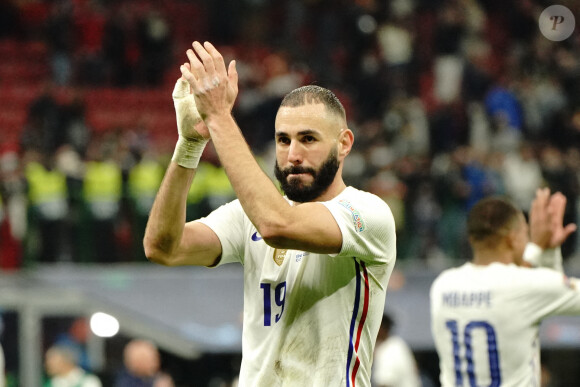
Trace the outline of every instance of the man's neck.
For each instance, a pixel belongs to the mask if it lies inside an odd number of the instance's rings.
[[[473,264],[480,266],[485,266],[494,263],[499,263],[508,264],[513,263],[512,253],[509,251],[497,249],[491,249],[489,250],[484,250],[474,251]]]
[[[344,191],[346,189],[346,185],[342,179],[341,177],[339,180],[337,180],[331,184],[327,190],[320,196],[313,201],[328,201],[334,198]]]

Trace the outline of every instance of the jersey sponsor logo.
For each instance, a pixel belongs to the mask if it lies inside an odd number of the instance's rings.
[[[254,241],[259,241],[263,239],[258,233],[257,231],[252,234],[251,239]]]
[[[343,199],[339,201],[339,204],[346,208],[351,212],[355,229],[358,232],[362,232],[365,228],[365,224],[358,210],[356,210],[352,204],[348,201]]]
[[[309,253],[307,252],[300,252],[296,254],[295,259],[296,262],[300,262],[304,256],[305,257],[309,255]]]

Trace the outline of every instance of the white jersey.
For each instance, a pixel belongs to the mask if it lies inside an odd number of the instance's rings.
[[[373,367],[373,384],[377,386],[402,387],[420,387],[421,383],[415,359],[411,350],[407,344],[401,337],[395,336],[389,336],[386,340],[377,345]]]
[[[239,386],[370,386],[371,365],[375,341],[383,314],[387,284],[395,262],[395,230],[393,216],[387,204],[375,195],[348,187],[341,194],[324,204],[333,215],[342,233],[342,248],[338,255],[328,255],[292,250],[274,249],[264,242],[237,200],[219,208],[201,221],[215,231],[223,247],[220,263],[239,262],[244,265],[244,279],[243,356],[239,382]]]
[[[446,270],[437,277],[431,288],[431,328],[440,361],[440,380],[442,386],[540,386],[540,369],[539,325],[542,319],[551,315],[580,314],[580,293],[577,280],[567,278],[563,273],[547,268],[528,268],[498,262],[483,266],[467,263],[457,268]]]

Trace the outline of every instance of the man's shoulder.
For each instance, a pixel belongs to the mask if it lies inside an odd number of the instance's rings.
[[[361,190],[353,187],[349,185],[346,189],[333,199],[330,201],[335,201],[344,206],[346,204],[350,204],[366,208],[370,208],[374,211],[379,211],[382,209],[390,212],[390,208],[386,202],[378,196],[370,192]]]
[[[470,286],[474,281],[479,283],[481,280],[485,280],[488,285],[503,288],[516,288],[526,284],[530,284],[536,286],[541,283],[548,277],[557,277],[560,275],[555,270],[544,268],[531,268],[519,266],[512,264],[494,263],[483,266],[478,266],[468,262],[460,266],[446,269],[437,275],[432,285],[432,289],[444,289],[449,286],[460,284],[466,286]]]

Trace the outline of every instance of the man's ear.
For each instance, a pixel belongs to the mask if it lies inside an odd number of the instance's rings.
[[[354,136],[351,130],[347,128],[342,131],[339,136],[338,143],[338,155],[341,160],[345,158],[350,152],[352,148],[354,141]]]
[[[516,230],[511,230],[511,231],[507,233],[504,237],[504,243],[511,249],[513,249],[515,247],[518,234]]]

